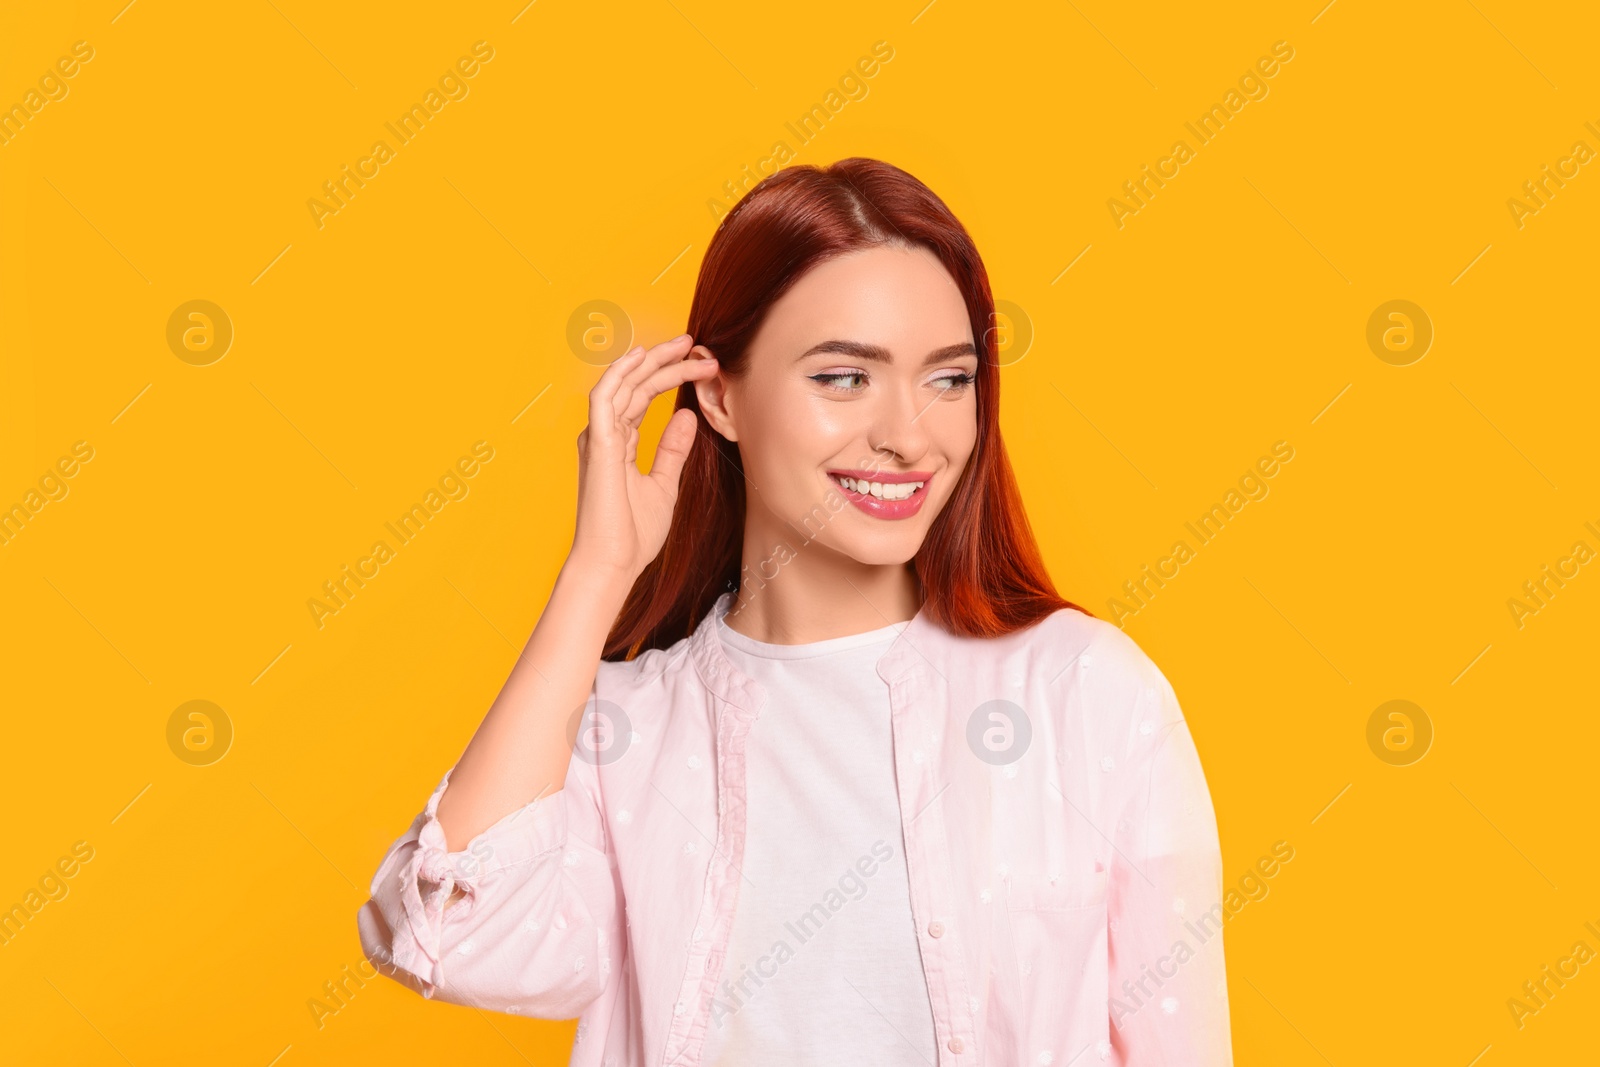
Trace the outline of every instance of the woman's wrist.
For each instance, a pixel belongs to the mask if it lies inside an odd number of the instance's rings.
[[[579,588],[587,595],[598,597],[607,602],[614,602],[619,610],[638,578],[638,573],[614,559],[583,548],[573,547],[558,574],[557,584]]]

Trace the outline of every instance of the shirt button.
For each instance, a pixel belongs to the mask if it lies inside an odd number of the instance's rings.
[[[964,1050],[964,1041],[959,1037],[952,1037],[948,1043],[948,1048],[952,1053],[959,1054]]]
[[[928,934],[934,938],[940,938],[944,932],[944,927],[941,921],[932,921],[928,928]]]

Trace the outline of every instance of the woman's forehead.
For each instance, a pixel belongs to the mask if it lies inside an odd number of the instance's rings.
[[[932,253],[919,247],[876,246],[825,261],[806,273],[772,307],[755,339],[755,348],[777,345],[798,355],[819,342],[836,339],[862,342],[887,348],[896,359],[921,359],[926,352],[971,338],[971,326],[963,296],[947,270]]]

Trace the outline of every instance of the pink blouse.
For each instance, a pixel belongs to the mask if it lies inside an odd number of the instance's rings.
[[[876,665],[890,696],[897,790],[911,898],[942,1067],[1226,1065],[1232,1062],[1221,928],[1225,914],[1214,809],[1194,745],[1171,685],[1131,638],[1109,622],[1064,609],[1025,630],[990,640],[954,636],[919,612]],[[427,997],[515,1014],[578,1021],[572,1067],[697,1065],[719,986],[739,893],[745,836],[745,738],[767,695],[729,662],[712,623],[732,594],[726,592],[689,637],[626,662],[601,662],[564,787],[509,814],[450,854],[435,811],[451,774],[447,771],[415,820],[383,857],[357,919],[363,950],[385,973]],[[445,907],[457,886],[466,896]]]

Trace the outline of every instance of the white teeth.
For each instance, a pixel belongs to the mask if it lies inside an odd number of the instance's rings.
[[[879,498],[892,501],[908,499],[915,491],[923,486],[926,482],[892,483],[868,482],[848,477],[842,477],[838,480],[846,488],[852,491],[867,493]]]

